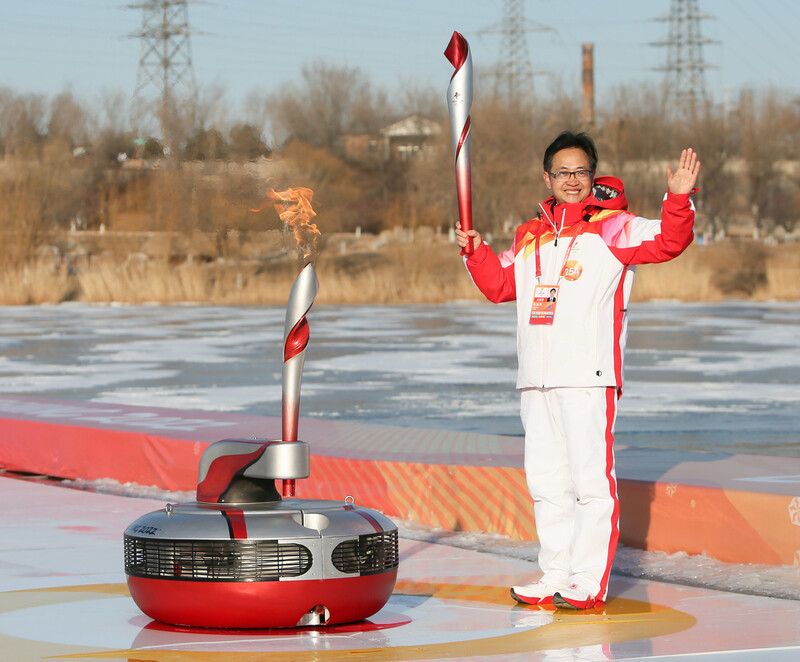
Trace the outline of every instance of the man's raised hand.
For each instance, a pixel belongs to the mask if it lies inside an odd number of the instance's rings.
[[[695,187],[696,182],[700,169],[700,162],[697,158],[697,154],[690,148],[682,150],[679,166],[674,173],[668,165],[667,170],[667,178],[669,191],[675,194],[683,194],[690,193]]]

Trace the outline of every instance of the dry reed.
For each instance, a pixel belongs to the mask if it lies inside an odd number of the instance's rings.
[[[795,247],[782,246],[776,248],[774,258],[767,261],[766,266],[766,282],[763,288],[758,290],[754,295],[760,299],[775,299],[785,301],[800,301],[800,251],[791,249]]]
[[[264,260],[220,260],[173,265],[166,259],[148,259],[140,255],[130,258],[96,257],[70,269],[42,261],[20,266],[7,265],[0,273],[0,304],[19,305],[76,301],[95,303],[173,303],[190,302],[224,305],[283,305],[301,264],[288,258]],[[340,304],[439,303],[456,300],[482,300],[482,296],[471,281],[453,244],[441,238],[415,243],[388,243],[356,252],[341,251],[337,256],[330,247],[315,262],[321,285],[317,304]],[[666,264],[638,266],[633,301],[662,300],[701,301],[736,299],[800,301],[800,246],[786,244],[769,248],[760,244],[728,242],[710,246],[692,245],[682,256]]]
[[[0,303],[7,305],[52,304],[74,299],[75,295],[74,289],[75,285],[66,268],[61,266],[55,267],[50,264],[41,262],[33,263],[8,267],[0,271]]]
[[[694,301],[719,301],[725,297],[714,283],[715,271],[707,258],[708,248],[691,245],[684,254],[666,263],[642,265],[636,266],[636,277],[632,294],[632,300],[637,301],[662,300]]]

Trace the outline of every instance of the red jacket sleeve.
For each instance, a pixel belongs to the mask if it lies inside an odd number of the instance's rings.
[[[604,239],[614,255],[624,264],[629,265],[664,262],[679,256],[693,241],[694,209],[690,199],[690,194],[678,194],[668,193],[662,205],[661,221],[625,215],[618,217],[620,225],[612,221],[607,232],[604,228]]]
[[[491,302],[498,303],[516,300],[516,289],[513,257],[514,253],[513,247],[498,257],[487,244],[483,243],[465,261],[466,266],[474,282],[479,289]]]

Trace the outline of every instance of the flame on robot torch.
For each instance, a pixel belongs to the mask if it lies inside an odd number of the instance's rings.
[[[286,229],[293,232],[298,251],[302,252],[304,260],[316,255],[318,242],[321,235],[320,230],[312,221],[316,214],[312,207],[313,190],[305,187],[296,187],[280,191],[270,190],[266,196],[272,201]]]

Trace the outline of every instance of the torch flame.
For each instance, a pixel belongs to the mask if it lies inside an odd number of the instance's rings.
[[[313,195],[313,191],[305,187],[297,187],[280,191],[270,190],[266,196],[271,200],[286,228],[292,229],[297,245],[298,250],[302,251],[304,259],[316,253],[318,240],[321,235],[320,229],[310,220],[317,215],[312,208],[311,202]]]

